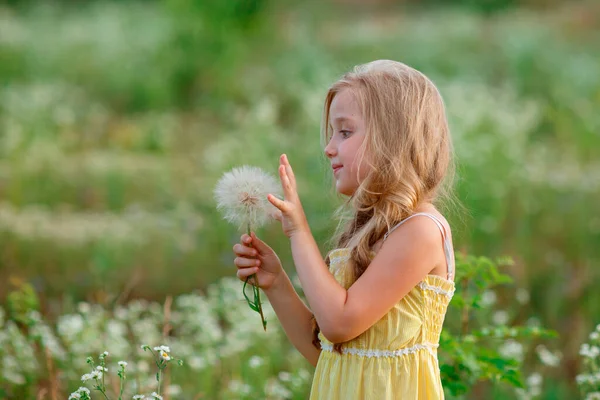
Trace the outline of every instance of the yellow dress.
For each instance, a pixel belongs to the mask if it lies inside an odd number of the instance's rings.
[[[309,400],[352,400],[356,399],[381,400],[433,400],[444,399],[437,354],[437,348],[447,308],[454,292],[454,281],[435,275],[428,275],[403,298],[381,319],[359,336],[343,344],[341,355],[333,350],[333,345],[320,332],[321,350],[314,376]],[[350,255],[350,249],[342,248],[330,252],[330,271],[341,285],[348,289],[351,284],[349,271],[345,268]],[[452,275],[452,261],[448,259],[449,278]]]

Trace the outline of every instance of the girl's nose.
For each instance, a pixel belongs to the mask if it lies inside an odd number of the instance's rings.
[[[331,139],[324,150],[325,154],[328,158],[331,158],[335,156],[336,152],[335,148],[332,144],[332,143]]]

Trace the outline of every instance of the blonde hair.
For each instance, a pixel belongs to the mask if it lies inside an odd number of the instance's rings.
[[[334,238],[338,248],[349,247],[353,282],[362,275],[370,263],[372,247],[380,240],[391,227],[414,213],[416,208],[424,202],[436,203],[449,196],[454,175],[453,150],[443,100],[436,86],[422,73],[402,63],[388,60],[379,60],[357,66],[330,87],[325,100],[324,115],[321,132],[324,144],[328,143],[332,134],[329,117],[331,103],[336,95],[344,89],[352,90],[365,122],[365,138],[357,154],[360,168],[367,168],[367,175],[353,194],[335,213],[340,217],[349,204],[353,214],[348,223],[339,225]],[[318,327],[314,320],[314,328],[318,334]],[[329,265],[329,256],[326,261]],[[339,344],[335,347],[340,350]]]

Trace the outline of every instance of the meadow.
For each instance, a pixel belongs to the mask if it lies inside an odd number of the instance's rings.
[[[241,235],[217,213],[212,191],[222,173],[241,164],[255,165],[275,173],[279,154],[286,153],[295,169],[301,197],[313,232],[325,255],[336,223],[330,216],[342,200],[332,192],[331,175],[319,136],[323,100],[329,84],[354,65],[380,58],[400,60],[426,73],[438,86],[446,102],[458,167],[454,201],[442,207],[454,229],[455,247],[464,268],[464,303],[457,300],[447,318],[449,345],[459,336],[465,303],[473,310],[474,337],[497,337],[494,347],[506,345],[503,359],[517,361],[525,389],[513,393],[511,384],[465,359],[466,369],[483,378],[465,391],[448,389],[447,398],[507,398],[507,393],[535,399],[573,399],[579,396],[576,379],[584,366],[579,349],[600,321],[600,220],[600,8],[596,2],[552,2],[553,7],[508,7],[492,13],[461,6],[362,5],[343,2],[294,4],[290,2],[169,0],[149,2],[99,2],[26,2],[0,6],[0,333],[0,398],[65,398],[80,385],[86,357],[107,350],[114,356],[129,357],[132,372],[151,371],[139,346],[168,344],[185,365],[170,370],[170,398],[306,398],[313,370],[290,345],[271,312],[266,334],[257,315],[248,309],[235,276],[232,248]],[[274,223],[257,232],[276,249],[290,275],[294,268],[287,240]],[[512,283],[468,255],[498,260],[509,256],[514,262],[493,261]],[[456,353],[441,346],[439,357],[451,366]],[[510,327],[523,334],[528,345],[518,345]],[[445,370],[448,382],[460,382],[460,378]],[[486,282],[467,295],[469,283]],[[509,363],[497,367],[505,372],[518,365]]]

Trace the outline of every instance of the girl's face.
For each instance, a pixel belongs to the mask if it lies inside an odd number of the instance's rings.
[[[330,106],[329,118],[332,134],[331,138],[324,151],[331,163],[336,184],[336,189],[339,193],[350,196],[355,192],[361,181],[366,177],[367,172],[364,162],[360,169],[360,175],[357,179],[358,165],[358,151],[365,137],[365,125],[361,110],[352,90],[345,88],[336,94]]]

